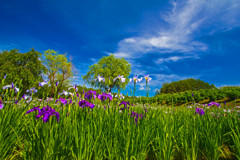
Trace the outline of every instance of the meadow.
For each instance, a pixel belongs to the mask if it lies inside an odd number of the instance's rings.
[[[199,160],[236,159],[240,159],[240,108],[236,105],[230,108],[226,105],[216,103],[200,104],[194,102],[190,105],[180,107],[161,105],[157,103],[130,103],[118,98],[112,98],[111,95],[103,93],[98,95],[93,91],[83,92],[79,92],[75,89],[71,96],[61,95],[56,95],[52,98],[46,96],[42,99],[30,98],[35,94],[34,89],[30,90],[31,96],[20,98],[18,94],[22,91],[16,92],[17,89],[13,87],[4,90],[4,96],[0,103],[0,155],[1,159],[51,160],[52,159],[67,160],[71,159],[76,160],[98,159],[111,160],[169,160],[174,159]]]

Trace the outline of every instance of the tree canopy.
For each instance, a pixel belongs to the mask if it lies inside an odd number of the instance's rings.
[[[22,86],[21,90],[24,92],[31,87],[33,87],[37,86],[38,82],[43,80],[42,74],[46,71],[46,67],[42,64],[40,60],[39,60],[42,54],[39,52],[32,49],[28,52],[23,54],[18,51],[20,50],[12,49],[14,50],[7,51],[3,51],[0,55],[0,77],[4,77],[5,74],[7,74],[6,81],[5,79],[5,84],[9,84],[13,82],[18,82],[22,79]]]
[[[187,91],[194,91],[202,89],[210,89],[217,88],[212,84],[211,86],[210,84],[198,79],[197,80],[192,78],[188,79],[187,79],[174,82],[168,83],[163,83],[162,87],[159,91],[158,89],[156,94],[160,94],[165,93],[165,94],[170,93],[182,92]]]
[[[56,85],[57,80],[59,82],[57,88],[58,92],[62,90],[63,86],[69,86],[70,84],[70,78],[73,77],[73,66],[71,62],[69,62],[66,56],[67,55],[59,54],[55,51],[53,50],[48,49],[50,50],[44,51],[44,56],[42,62],[47,69],[46,74],[47,78],[49,81],[51,85],[51,94],[54,94],[54,88]]]
[[[86,75],[82,77],[84,78],[83,79],[94,87],[98,87],[102,90],[104,90],[107,92],[111,92],[112,89],[116,89],[121,88],[121,89],[125,88],[128,82],[128,77],[131,71],[131,65],[123,58],[116,58],[112,53],[110,56],[104,57],[97,62],[99,63],[90,66],[88,71]],[[126,81],[122,83],[120,80],[113,81],[113,79],[120,75],[126,77]],[[98,76],[101,76],[106,79],[105,80],[100,82],[96,80]]]

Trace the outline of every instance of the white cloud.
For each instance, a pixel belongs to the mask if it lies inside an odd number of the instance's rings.
[[[224,1],[214,0],[190,0],[186,1],[172,1],[172,10],[161,14],[161,17],[169,26],[164,28],[160,25],[156,25],[155,28],[159,28],[157,33],[153,35],[148,34],[148,31],[145,31],[144,35],[136,37],[125,38],[118,43],[118,48],[114,54],[119,57],[132,58],[137,58],[149,53],[161,53],[159,54],[177,52],[182,53],[183,57],[185,53],[204,52],[208,49],[207,45],[197,39],[202,35],[200,31],[204,31],[204,34],[210,34],[214,33],[218,31],[225,31],[233,28],[240,25],[240,20],[239,22],[240,14],[240,8],[239,1],[235,0],[228,0]]]
[[[195,59],[199,59],[199,56],[195,55],[191,56],[173,56],[165,58],[160,58],[154,61],[156,64],[161,64],[167,62],[173,62],[180,61],[180,60],[192,58],[193,59],[194,58]]]
[[[89,59],[94,63],[97,63],[99,61],[97,59],[93,58]]]
[[[141,82],[139,90],[145,90],[145,87],[143,86],[147,85],[142,83]]]

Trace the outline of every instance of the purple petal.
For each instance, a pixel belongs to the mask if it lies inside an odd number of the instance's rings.
[[[2,104],[0,104],[0,110],[5,106]]]

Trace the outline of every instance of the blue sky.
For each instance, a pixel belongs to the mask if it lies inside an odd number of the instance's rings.
[[[114,54],[118,57],[124,57],[131,65],[132,71],[130,77],[134,75],[139,75],[139,78],[148,73],[152,79],[150,83],[150,96],[155,95],[155,90],[161,88],[162,83],[175,81],[190,78],[197,78],[219,87],[227,85],[240,85],[240,74],[239,70],[240,66],[240,4],[239,0],[164,0],[153,0],[149,1],[145,0],[91,0],[87,1],[79,0],[20,0],[1,0],[0,3],[0,51],[18,49],[23,53],[32,48],[42,52],[48,49],[53,49],[63,54],[68,53],[69,58],[72,57],[72,62],[78,71],[78,75],[74,76],[74,83],[83,85],[82,75],[85,75],[90,65],[97,63],[99,59],[110,54]],[[137,83],[137,90],[135,95],[145,96],[145,82]],[[133,88],[133,84],[129,84],[123,92],[125,94]]]

